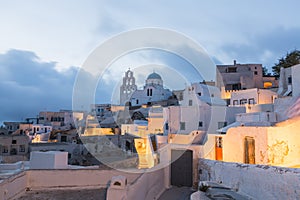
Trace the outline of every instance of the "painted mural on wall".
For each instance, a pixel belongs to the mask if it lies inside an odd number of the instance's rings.
[[[271,164],[283,164],[284,162],[284,157],[288,155],[289,149],[288,145],[286,141],[280,141],[276,140],[276,144],[275,142],[272,146],[268,146],[268,162]]]

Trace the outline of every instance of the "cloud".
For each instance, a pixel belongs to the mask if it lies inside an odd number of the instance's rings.
[[[238,44],[227,44],[222,46],[221,60],[226,61],[231,63],[233,59],[237,59],[238,62],[243,63],[260,63],[269,68],[269,69],[277,62],[279,58],[283,57],[286,53],[296,49],[300,49],[300,28],[292,28],[286,29],[283,27],[279,27],[274,29],[273,29],[264,34],[260,34],[253,36],[249,39],[250,43],[237,45]],[[220,59],[220,57],[217,58]]]
[[[25,120],[26,117],[35,117],[41,110],[48,110],[71,109],[72,101],[72,93],[74,80],[77,72],[77,68],[72,67],[62,72],[55,71],[55,62],[43,62],[35,53],[28,51],[24,51],[13,49],[5,53],[0,55],[0,91],[1,95],[0,102],[1,107],[0,114],[0,122],[7,120]]]

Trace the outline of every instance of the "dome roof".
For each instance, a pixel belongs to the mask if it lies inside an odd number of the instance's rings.
[[[154,72],[150,74],[147,78],[148,79],[162,79],[160,75]]]

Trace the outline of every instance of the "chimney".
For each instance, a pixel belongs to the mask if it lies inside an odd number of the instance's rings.
[[[236,60],[234,60],[234,65],[236,65]]]

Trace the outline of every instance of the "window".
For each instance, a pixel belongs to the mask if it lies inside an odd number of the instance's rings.
[[[233,100],[233,105],[238,105],[238,100]]]
[[[288,84],[292,84],[292,77],[290,77],[292,76],[288,77]]]
[[[254,71],[254,75],[258,75],[258,72],[256,71]]]
[[[12,144],[17,144],[17,140],[12,140]]]
[[[240,105],[248,104],[247,103],[247,99],[241,99],[240,101]]]
[[[248,101],[248,103],[254,105],[255,103],[255,102],[254,98],[250,98]]]
[[[169,126],[167,122],[165,125],[165,129],[168,130],[169,128]]]
[[[204,122],[200,121],[199,120],[198,127],[203,127],[203,123]]]
[[[136,100],[136,104],[139,104],[139,100],[137,98]]]
[[[218,122],[218,129],[220,129],[226,126],[227,126],[227,122]]]
[[[203,94],[200,92],[197,94],[200,96]]]
[[[37,127],[37,131],[39,131],[39,127]]]
[[[222,142],[223,144],[222,137],[217,137],[216,140],[216,147],[221,148],[222,148]]]
[[[6,146],[2,146],[2,153],[8,153],[8,147]]]
[[[61,136],[61,142],[67,142],[67,136]]]
[[[192,100],[189,100],[189,106],[192,106]]]
[[[147,96],[152,96],[152,89],[151,88],[149,89],[148,87],[147,92]]]
[[[229,73],[233,73],[237,72],[237,68],[235,67],[229,67],[227,71]]]
[[[185,130],[185,122],[180,122],[180,130]]]
[[[25,152],[25,145],[20,145],[19,150],[19,152]]]

